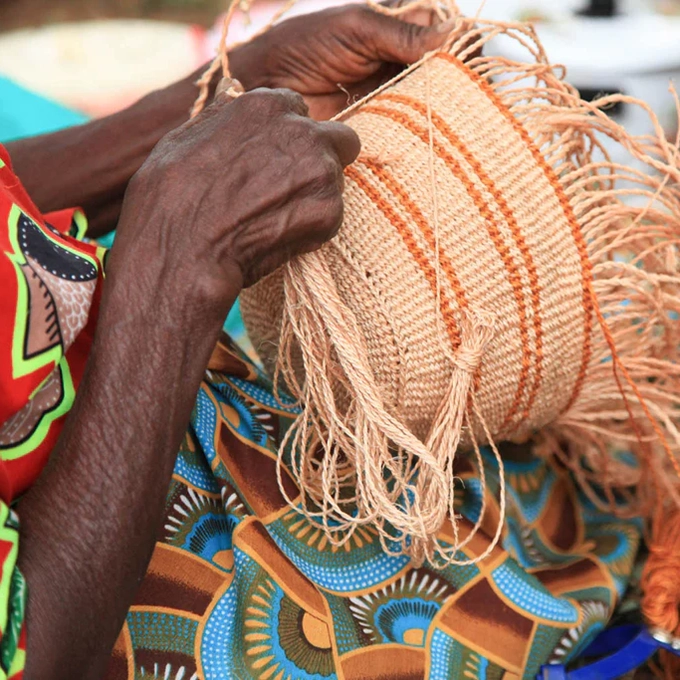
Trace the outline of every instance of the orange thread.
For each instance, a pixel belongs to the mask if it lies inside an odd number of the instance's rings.
[[[480,192],[463,170],[458,162],[436,139],[434,145],[437,154],[464,185],[469,196],[473,199],[480,214],[483,218],[488,232],[505,267],[515,298],[520,318],[520,334],[523,350],[522,367],[515,396],[511,407],[503,422],[501,429],[511,422],[519,409],[525,389],[531,364],[531,356],[527,323],[527,312],[522,289],[522,281],[517,267],[507,245],[504,243],[494,215]],[[414,121],[407,115],[400,111],[376,105],[369,105],[362,108],[362,113],[370,113],[390,118],[401,125],[423,141],[429,143],[428,131]]]
[[[578,398],[584,382],[592,354],[592,316],[595,306],[595,297],[591,287],[592,275],[592,268],[585,241],[579,224],[567,197],[554,171],[546,161],[526,130],[495,93],[486,80],[473,71],[458,59],[446,53],[440,53],[435,56],[454,64],[471,78],[490,99],[522,138],[536,161],[544,172],[555,192],[559,202],[568,221],[581,263],[583,296],[582,300],[585,314],[584,325],[584,340],[580,369],[569,401],[564,411],[568,411]]]
[[[680,511],[676,510],[669,516],[661,506],[655,514],[652,527],[652,537],[649,541],[649,554],[642,573],[641,586],[643,593],[641,601],[642,613],[648,622],[677,636],[680,632],[680,611],[678,605],[680,601]],[[680,660],[673,656],[669,655],[659,658],[667,679],[677,678],[680,673]]]
[[[435,235],[427,220],[418,207],[411,199],[407,193],[390,172],[380,164],[368,159],[359,159],[385,186],[396,197],[403,207],[411,216],[419,228],[428,245],[435,252]],[[440,263],[455,294],[457,305],[462,310],[467,309],[468,303],[466,295],[450,259],[445,252],[440,250]],[[458,326],[455,317],[451,311],[447,314],[442,309],[442,315],[447,322],[454,325],[459,336]],[[457,349],[460,343],[460,336],[453,350]]]
[[[426,255],[418,245],[407,224],[384,198],[380,193],[355,166],[350,166],[345,169],[346,177],[352,180],[367,196],[374,204],[378,206],[385,217],[397,230],[404,243],[423,273],[433,292],[436,293],[436,273]],[[459,332],[451,306],[451,302],[446,294],[442,291],[442,306],[447,306],[447,311],[442,313],[445,318],[454,320],[452,324],[446,323],[447,332],[452,346],[457,347],[460,343]]]
[[[543,339],[540,298],[541,294],[538,274],[532,255],[512,210],[503,196],[495,187],[494,183],[481,164],[444,120],[436,112],[432,112],[432,119],[435,126],[467,161],[475,173],[493,197],[500,211],[505,218],[516,244],[522,255],[526,267],[530,285],[530,295],[533,313],[533,326],[535,337],[536,362],[534,382],[522,418],[528,419],[540,386],[542,375],[543,357]],[[426,117],[427,111],[421,102],[411,97],[389,93],[385,93],[379,98],[403,104],[415,110]]]

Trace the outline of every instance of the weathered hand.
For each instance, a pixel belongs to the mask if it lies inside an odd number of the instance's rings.
[[[343,167],[354,161],[361,147],[357,135],[348,127],[339,123],[318,123],[307,117],[307,108],[301,96],[286,90],[256,90],[231,101],[220,95],[201,115],[164,137],[131,182],[110,266],[114,268],[122,253],[142,248],[134,239],[151,239],[162,247],[157,254],[170,270],[186,271],[191,266],[191,276],[225,280],[240,275],[244,285],[250,285],[294,255],[316,249],[335,234],[342,221]],[[149,214],[144,235],[125,231],[127,210]]]
[[[289,19],[277,25],[261,36],[231,51],[230,60],[232,74],[248,89],[255,87],[285,87],[302,94],[309,107],[311,116],[318,120],[329,119],[359,97],[363,96],[394,75],[405,65],[415,62],[427,52],[439,47],[451,31],[451,24],[434,25],[434,13],[424,10],[414,10],[398,18],[382,14],[365,5],[349,5]]]

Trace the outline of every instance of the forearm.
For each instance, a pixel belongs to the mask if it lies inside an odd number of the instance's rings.
[[[126,260],[107,284],[97,335],[78,397],[50,463],[34,489],[20,502],[18,510],[21,522],[20,565],[28,584],[26,680],[101,679],[114,643],[152,553],[176,453],[185,430],[205,366],[216,341],[229,299],[234,301],[241,288],[239,274],[217,303],[188,276],[167,277],[163,266],[138,260],[139,268]]]
[[[84,207],[89,219],[89,236],[97,237],[115,228],[127,184],[163,135],[185,122],[197,93],[194,83],[199,74],[197,73],[167,88],[150,94],[131,107],[108,117],[52,134],[21,140],[7,145],[15,171],[38,207],[44,213],[75,206]]]

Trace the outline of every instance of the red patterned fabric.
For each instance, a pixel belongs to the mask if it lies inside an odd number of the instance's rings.
[[[3,569],[0,587],[0,679],[21,677],[23,666],[25,585],[16,565],[18,546],[18,521],[10,505],[35,482],[56,442],[82,376],[93,337],[101,288],[103,249],[79,241],[86,231],[85,217],[79,210],[66,210],[42,216],[13,172],[7,151],[0,146],[0,324],[0,560]]]

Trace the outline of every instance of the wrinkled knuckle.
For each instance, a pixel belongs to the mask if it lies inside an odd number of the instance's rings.
[[[406,52],[408,52],[414,48],[418,43],[422,32],[422,27],[416,24],[404,22],[400,22],[399,32],[401,45],[402,49]]]
[[[367,4],[355,4],[345,8],[346,15],[349,21],[356,22],[357,25],[363,25],[363,22],[372,19],[377,12]]]
[[[343,222],[344,212],[344,203],[341,195],[339,192],[327,199],[327,209],[326,230],[329,238],[332,238],[338,231]]]
[[[326,173],[329,181],[332,181],[338,191],[340,191],[342,186],[343,170],[342,165],[336,155],[325,154],[324,159],[324,164]]]
[[[303,97],[299,93],[286,89],[267,90],[269,97],[268,102],[269,109],[287,113],[294,112],[296,113],[306,111],[307,108]]]
[[[244,94],[234,100],[232,104],[238,112],[245,115],[258,117],[265,116],[271,116],[280,106],[277,102],[276,94],[271,91],[263,89],[259,89]]]
[[[306,104],[303,96],[298,92],[291,90],[284,90],[283,92],[286,99],[288,105],[294,108],[298,108],[307,109]]]
[[[267,107],[267,94],[259,90],[255,90],[244,94],[232,101],[231,106],[236,109],[246,109],[250,111],[255,111]]]
[[[291,125],[294,129],[291,135],[291,140],[297,147],[302,155],[307,156],[314,156],[319,154],[323,148],[323,140],[316,125],[307,119],[300,118],[291,120]]]
[[[317,165],[316,163],[315,183],[323,194],[330,197],[335,196],[340,194],[340,178],[342,174],[342,170],[337,159],[327,154],[322,154],[319,158]]]

